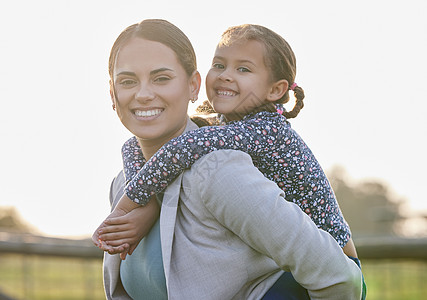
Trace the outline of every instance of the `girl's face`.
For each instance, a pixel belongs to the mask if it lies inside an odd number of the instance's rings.
[[[211,68],[208,73],[206,79],[206,91],[209,99],[216,112],[224,114],[228,120],[236,120],[240,119],[255,108],[266,103],[274,83],[270,80],[269,71],[265,64],[264,54],[265,50],[263,44],[254,40],[250,40],[240,43],[235,43],[230,46],[225,46],[217,47]]]
[[[182,133],[186,127],[188,102],[191,97],[197,96],[200,82],[200,75],[196,72],[189,78],[172,49],[158,42],[137,38],[132,38],[119,50],[114,67],[114,96],[113,98],[119,118],[126,128],[139,138],[140,142],[147,146],[154,145],[161,145]]]

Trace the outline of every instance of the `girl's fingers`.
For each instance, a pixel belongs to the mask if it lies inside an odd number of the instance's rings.
[[[100,235],[108,233],[114,233],[121,232],[129,229],[127,225],[105,225],[105,226],[99,229],[98,231]]]
[[[119,225],[124,224],[128,222],[128,219],[126,215],[124,216],[123,216],[107,218],[104,222],[107,225]]]
[[[125,260],[127,255],[127,252],[125,251],[121,253],[120,252],[120,256],[121,260]]]
[[[120,253],[124,251],[125,250],[123,246],[118,246],[120,247],[114,247],[109,249],[111,250],[108,250],[108,253],[112,255]]]
[[[109,251],[113,248],[111,247],[103,241],[101,240],[99,240],[99,244],[100,244],[99,248],[103,250],[104,251],[110,252]]]
[[[119,246],[114,247],[110,247],[109,254],[128,253],[127,252],[129,248],[129,245],[125,243],[126,244],[123,244]]]
[[[129,241],[126,239],[118,239],[116,240],[106,241],[106,244],[111,247],[117,247],[125,244],[129,244]]]
[[[132,255],[133,251],[135,250],[139,243],[135,244],[134,244],[130,246],[128,253],[128,255]]]
[[[123,239],[132,237],[127,233],[125,232],[113,232],[115,233],[111,233],[101,234],[99,237],[100,239],[106,241],[111,241]]]
[[[92,236],[92,242],[98,247],[100,246],[99,237],[98,231],[95,231],[93,235]]]

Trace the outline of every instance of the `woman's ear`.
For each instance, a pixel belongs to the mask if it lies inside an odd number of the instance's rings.
[[[109,81],[110,91],[110,97],[112,101],[113,104],[115,104],[115,97],[114,86],[112,80]]]
[[[112,103],[112,107],[115,112],[116,108],[116,100],[114,88],[113,82],[110,79],[109,83],[110,87],[110,96]]]
[[[201,78],[200,74],[196,69],[196,72],[195,70],[190,78],[190,94],[192,99],[197,100],[201,85]]]
[[[271,87],[269,93],[267,96],[267,101],[274,102],[282,98],[284,94],[288,91],[289,85],[288,81],[284,79],[274,82]]]

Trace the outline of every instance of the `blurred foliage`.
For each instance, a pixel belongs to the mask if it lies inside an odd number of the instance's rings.
[[[336,166],[327,174],[333,188],[341,209],[352,230],[353,236],[373,236],[396,235],[398,225],[403,219],[401,212],[401,208],[404,203],[403,199],[397,199],[389,190],[388,186],[383,182],[372,180],[366,180],[357,182],[351,181],[343,167]]]
[[[17,208],[12,207],[0,206],[0,231],[14,232],[21,233],[35,233],[36,229],[30,225],[25,221],[23,219],[19,214],[16,209]]]

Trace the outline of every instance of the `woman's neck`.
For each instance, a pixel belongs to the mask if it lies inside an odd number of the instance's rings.
[[[144,157],[147,162],[158,150],[159,150],[162,145],[148,145],[143,141],[139,138],[137,137],[138,142],[141,149]]]
[[[161,147],[172,139],[182,134],[187,126],[187,118],[185,122],[180,130],[175,132],[169,136],[165,136],[161,138],[155,139],[145,139],[137,137],[138,142],[141,149],[144,157],[147,162]]]

